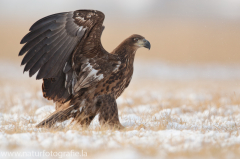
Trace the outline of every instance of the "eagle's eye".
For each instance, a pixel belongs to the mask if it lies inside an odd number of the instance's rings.
[[[134,38],[133,41],[136,42],[140,39],[137,38]]]

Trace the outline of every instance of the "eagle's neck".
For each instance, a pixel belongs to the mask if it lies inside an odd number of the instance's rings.
[[[120,59],[122,63],[123,64],[124,64],[128,67],[133,67],[134,57],[135,59],[135,54],[137,50],[137,48],[134,48],[127,45],[120,45],[111,53],[117,55],[118,55],[118,56]]]

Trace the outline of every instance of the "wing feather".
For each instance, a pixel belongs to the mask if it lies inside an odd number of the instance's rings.
[[[74,50],[75,48],[80,49],[76,46],[82,46],[78,43],[84,42],[85,38],[88,38],[92,31],[92,28],[96,26],[102,26],[104,18],[104,14],[98,11],[90,10],[78,10],[80,11],[68,12],[60,13],[51,15],[43,18],[34,23],[30,28],[28,34],[24,36],[20,43],[22,44],[26,43],[20,51],[19,55],[25,55],[23,59],[21,64],[25,66],[24,71],[29,71],[29,75],[30,77],[37,73],[37,79],[44,79],[43,86],[43,92],[45,97],[52,100],[57,101],[64,101],[70,97],[71,91],[69,94],[68,90],[73,88],[73,87],[77,81],[77,75],[73,70],[73,66],[71,66],[73,53],[78,52],[78,54],[85,54],[80,50]],[[94,33],[99,34],[98,28]],[[64,68],[67,61],[68,63],[67,67]],[[101,43],[96,42],[97,45]]]
[[[63,55],[57,58],[54,58],[52,62],[50,67],[48,67],[52,69],[49,69],[48,73],[45,74],[44,78],[49,78],[53,76],[57,76],[58,72],[61,71],[61,73],[65,64],[68,59],[65,58],[70,55],[66,54],[63,53],[65,52],[69,52],[69,50],[72,50],[75,46],[73,45],[74,41],[74,38],[71,44],[69,44],[69,48],[68,48],[63,52],[62,53]],[[55,64],[58,63],[60,64],[60,67],[54,67],[54,62]]]
[[[53,31],[58,29],[66,25],[63,23],[57,23],[54,21],[50,22],[49,24],[45,25],[42,27],[36,30],[34,30],[30,32],[25,36],[24,37],[21,41],[20,43],[23,44],[32,40],[41,34],[48,30],[49,30]]]
[[[30,50],[28,52],[23,59],[21,64],[23,65],[30,61],[30,60],[34,58],[34,56],[37,56],[37,54],[42,54],[43,51],[48,51],[49,53],[51,49],[52,49],[61,42],[61,39],[62,41],[65,36],[66,38],[66,33],[64,37],[64,34],[65,32],[60,32],[62,33],[56,34],[53,36],[49,38],[45,37],[45,39],[44,39],[36,45]],[[26,71],[30,70],[28,69],[26,70],[24,71]]]
[[[36,30],[49,23],[55,20],[60,17],[64,17],[62,16],[69,14],[66,12],[62,12],[64,13],[59,13],[47,16],[39,20],[33,24],[29,30],[30,31]]]
[[[64,27],[60,28],[56,30],[53,31],[49,30],[48,30],[39,36],[25,44],[19,53],[19,56],[23,55],[23,54],[38,44],[45,38],[49,38],[57,34],[65,28],[62,28]]]
[[[37,48],[36,49],[35,51],[33,48],[33,52],[29,52],[33,54],[28,56],[27,55],[24,57],[23,62],[27,62],[27,63],[26,67],[28,65],[30,66],[24,68],[27,68],[23,71],[27,71],[32,67],[29,67],[33,65],[30,64],[34,64],[45,52],[49,52],[53,50],[53,52],[51,54],[53,53],[54,54],[56,49],[58,49],[59,45],[61,46],[64,41],[64,38],[68,36],[67,35],[66,32],[64,35],[63,33],[61,37],[60,35],[60,39],[59,36],[55,36],[51,37],[52,41],[47,38],[46,39],[46,40],[42,42],[44,43],[39,44]],[[37,50],[39,51],[36,51]]]
[[[47,47],[46,50],[42,50],[44,51],[44,54],[40,57],[41,58],[36,60],[38,61],[34,63],[34,66],[32,66],[29,73],[30,73],[30,77],[36,73],[43,65],[44,64],[48,61],[50,60],[50,58],[56,54],[56,56],[60,56],[62,54],[60,53],[64,51],[64,48],[67,48],[67,44],[69,43],[65,42],[65,40],[68,41],[69,39],[69,37],[67,38],[66,39],[67,35],[66,33],[65,36],[62,37],[60,41],[53,46],[47,45],[50,46],[51,50],[50,51]],[[37,55],[41,53],[39,51],[39,53]],[[33,61],[32,59],[31,61]],[[52,53],[49,53],[50,52]]]
[[[71,43],[73,39],[72,40],[68,42],[70,43],[66,43],[66,45],[70,44],[71,45],[65,48],[66,49],[59,50],[59,52],[53,55],[49,61],[42,66],[38,73],[37,78],[38,79],[44,78],[48,78],[55,77],[54,74],[55,73],[59,73],[57,72],[53,72],[53,68],[57,69],[61,69],[61,65],[63,65],[61,61],[60,60],[65,58],[64,53],[69,52],[71,52],[68,50],[72,50],[74,46],[74,45],[75,44]],[[57,65],[60,67],[55,67]],[[66,53],[65,55],[67,55]]]

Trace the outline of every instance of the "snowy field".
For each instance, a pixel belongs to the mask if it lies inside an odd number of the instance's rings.
[[[182,66],[180,67],[157,63],[149,65],[144,65],[140,62],[136,62],[135,73],[132,82],[129,87],[117,101],[118,105],[121,123],[126,127],[124,131],[115,131],[103,129],[100,126],[96,117],[88,129],[84,129],[71,125],[69,121],[64,122],[56,129],[37,129],[34,126],[52,112],[54,111],[54,104],[42,97],[41,86],[41,81],[36,81],[27,77],[27,74],[22,75],[22,69],[18,65],[1,62],[0,71],[0,158],[22,158],[26,159],[37,158],[92,158],[115,159],[168,158],[240,158],[240,67],[236,66]]]

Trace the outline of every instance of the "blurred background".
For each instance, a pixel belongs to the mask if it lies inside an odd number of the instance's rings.
[[[0,141],[0,150],[7,151],[32,152],[54,150],[66,152],[87,150],[89,157],[94,155],[98,158],[123,158],[132,156],[128,158],[168,158],[167,156],[174,158],[225,158],[239,158],[240,132],[240,9],[240,0],[0,0]],[[81,9],[94,9],[102,11],[105,15],[105,29],[102,36],[103,47],[110,52],[114,49],[125,39],[133,34],[140,34],[151,42],[151,51],[144,48],[138,50],[135,59],[133,80],[121,97],[117,100],[121,122],[131,126],[122,132],[114,133],[96,128],[85,131],[63,130],[59,133],[54,130],[41,130],[33,128],[34,124],[43,119],[50,111],[55,110],[53,103],[43,98],[41,87],[42,80],[37,81],[28,77],[28,73],[22,73],[24,67],[19,67],[23,57],[17,57],[21,48],[20,41],[28,32],[31,25],[41,18],[56,13],[77,10]],[[150,155],[146,157],[142,155]]]
[[[240,52],[240,0],[117,0],[100,0],[96,1],[90,0],[14,0],[0,0],[0,58],[2,63],[11,62],[19,65],[22,58],[17,56],[21,48],[20,41],[23,36],[28,33],[28,30],[35,21],[45,16],[59,12],[72,11],[80,9],[94,9],[102,11],[106,17],[104,22],[105,28],[102,38],[102,42],[105,49],[110,52],[126,38],[133,34],[138,34],[142,35],[151,42],[152,47],[150,51],[143,49],[139,50],[136,57],[136,70],[141,72],[144,68],[147,73],[150,62],[154,68],[158,70],[159,76],[164,77],[178,78],[181,71],[185,72],[184,77],[190,75],[197,77],[202,74],[207,77],[217,73],[221,75],[218,77],[240,78],[239,72]]]

